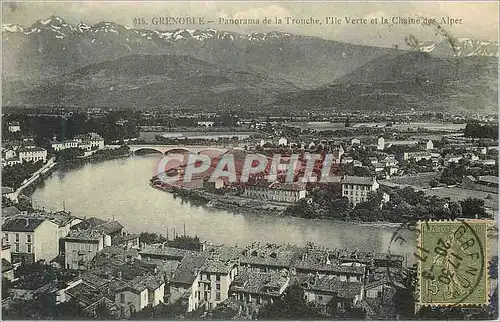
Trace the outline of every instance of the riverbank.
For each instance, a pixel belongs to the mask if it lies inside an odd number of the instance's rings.
[[[130,157],[131,153],[128,149],[124,149],[120,148],[114,149],[98,150],[93,154],[89,156],[74,159],[55,162],[53,166],[42,173],[32,182],[20,191],[18,195],[22,195],[26,197],[31,197],[31,196],[37,188],[42,187],[46,179],[48,179],[55,171],[62,170],[73,170],[77,169],[82,166],[89,163],[96,163],[111,160]]]
[[[207,209],[213,209],[222,210],[235,213],[248,214],[253,214],[257,213],[265,215],[287,217],[298,218],[298,217],[286,215],[285,210],[293,204],[263,201],[233,196],[220,195],[196,189],[191,190],[174,187],[168,187],[155,184],[151,182],[151,186],[156,189],[173,194],[174,198],[180,198],[184,201],[196,206],[201,206]],[[390,222],[384,221],[368,222],[353,220],[347,221],[334,218],[322,217],[307,220],[326,220],[334,222],[347,222],[361,226],[383,228],[396,228],[405,222]]]

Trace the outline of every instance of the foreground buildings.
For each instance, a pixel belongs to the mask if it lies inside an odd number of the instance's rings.
[[[22,300],[24,295],[29,294],[29,300],[35,300],[41,296],[53,296],[56,303],[72,302],[76,304],[81,312],[92,315],[105,308],[110,315],[127,319],[142,310],[162,305],[171,305],[181,308],[186,313],[213,311],[223,303],[232,303],[237,306],[242,317],[255,316],[262,307],[281,298],[290,285],[299,283],[304,290],[306,300],[317,304],[326,316],[333,310],[360,307],[365,297],[365,286],[377,281],[376,269],[389,266],[396,269],[402,269],[403,257],[394,255],[390,257],[379,254],[321,248],[311,243],[304,247],[297,246],[254,243],[245,247],[235,247],[202,243],[200,249],[194,250],[175,248],[162,244],[142,244],[138,247],[128,243],[112,244],[112,240],[118,240],[124,236],[123,227],[116,221],[103,221],[93,218],[76,220],[68,214],[60,213],[27,217],[21,213],[3,224],[5,249],[2,253],[4,267],[3,276],[16,282],[15,270],[19,263],[25,267],[40,260],[36,266],[37,273],[22,278],[12,286],[12,301]],[[54,270],[59,277],[54,280],[42,272]],[[372,290],[370,296],[377,296],[376,292]],[[14,250],[10,256],[10,246]]]

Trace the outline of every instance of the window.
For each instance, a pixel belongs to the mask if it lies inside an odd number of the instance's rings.
[[[216,301],[220,301],[221,299],[221,293],[220,292],[216,292]]]
[[[124,293],[120,293],[120,301],[121,303],[125,303],[125,294]]]
[[[15,241],[18,242],[19,242],[19,234],[16,233],[15,236]]]
[[[32,245],[31,244],[27,244],[27,253],[31,253],[32,251]]]
[[[8,233],[5,233],[4,236],[5,241],[8,242],[9,241],[9,237]]]
[[[32,242],[32,237],[31,239],[32,236],[28,234],[27,237],[27,241],[28,243]]]
[[[220,284],[216,284],[216,290],[220,290]]]
[[[210,274],[207,274],[206,277],[208,281],[211,281],[211,279],[210,276],[211,278]]]
[[[320,302],[324,301],[323,300],[323,296],[318,296],[319,303]]]
[[[19,244],[15,244],[15,251],[18,252],[19,252]]]
[[[216,281],[220,281],[220,274],[216,274]]]

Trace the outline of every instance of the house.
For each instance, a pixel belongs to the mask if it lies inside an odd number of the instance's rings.
[[[7,160],[12,159],[16,157],[16,151],[12,150],[14,149],[10,149],[6,148],[8,149],[2,149],[2,156],[3,160]]]
[[[19,122],[10,122],[8,125],[8,130],[10,133],[14,133],[22,131],[21,130],[21,128]]]
[[[426,144],[426,150],[432,150],[434,149],[434,145],[432,140],[428,140]]]
[[[197,126],[202,127],[213,127],[213,126],[215,122],[213,121],[198,121],[197,124]]]
[[[432,156],[431,153],[430,153],[426,151],[417,151],[413,152],[403,152],[402,156],[402,160],[405,161],[409,161],[407,160],[414,159],[416,163],[423,159],[428,160],[430,160]]]
[[[75,137],[75,141],[78,143],[78,147],[82,148],[87,149],[88,146],[90,146],[91,150],[99,150],[103,148],[104,148],[104,140],[99,134],[95,133],[91,132],[93,133],[82,134],[84,135],[79,135]]]
[[[313,275],[309,275],[306,277],[301,279],[301,285],[304,289],[305,301],[317,303],[321,308],[323,313],[327,314],[338,309],[346,309],[355,307],[357,303],[363,299],[364,294],[363,283],[359,282],[341,281],[333,277],[320,277]]]
[[[97,309],[100,308],[105,307],[108,312],[112,315],[117,317],[120,316],[120,311],[118,307],[113,300],[109,299],[100,289],[85,282],[83,282],[70,289],[65,292],[67,300],[74,300],[81,308],[83,313],[92,317],[97,317]]]
[[[83,230],[90,229],[94,229],[102,232],[108,235],[112,238],[115,238],[123,235],[124,226],[116,220],[111,220],[107,221],[92,217],[91,218],[84,220],[80,223],[72,227],[72,229]]]
[[[162,277],[154,275],[148,275],[146,276],[139,276],[130,281],[125,283],[115,291],[115,303],[119,308],[121,317],[128,317],[132,314],[143,309],[148,305],[153,307],[156,306],[164,301],[165,287],[165,282]]]
[[[354,167],[361,167],[363,166],[362,162],[358,160],[354,160],[353,163]]]
[[[308,249],[302,252],[300,257],[293,265],[297,274],[312,274],[316,276],[322,277],[326,276],[335,278],[341,281],[358,282],[364,282],[366,271],[366,266],[370,261],[364,261],[359,258],[352,258],[353,262],[349,263],[344,263],[331,254],[329,250],[312,249]],[[357,263],[361,265],[353,265],[353,263]]]
[[[280,138],[278,141],[278,146],[286,147],[288,144],[288,140],[285,138]]]
[[[57,224],[49,220],[37,218],[13,218],[2,225],[3,237],[3,243],[8,244],[12,246],[12,262],[20,262],[28,264],[41,260],[48,262],[58,256],[59,251],[58,228]]]
[[[249,198],[257,198],[264,199],[270,201],[282,202],[287,203],[292,203],[296,202],[301,199],[306,197],[306,193],[307,193],[305,184],[301,183],[286,183],[274,182],[270,184],[266,181],[260,181],[253,185],[251,184],[244,186],[243,196]]]
[[[347,156],[349,157],[345,157],[342,159],[342,163],[346,164],[354,162],[354,161],[353,157]]]
[[[360,145],[360,140],[356,138],[353,138],[351,141],[351,145]]]
[[[91,261],[96,255],[100,251],[107,246],[111,246],[111,237],[100,231],[91,229],[87,230],[71,230],[64,240],[65,258],[65,267],[68,269],[73,269],[84,270],[89,269]]]
[[[4,166],[11,166],[15,165],[20,164],[22,163],[20,159],[18,157],[14,157],[9,159],[4,159],[4,162],[1,164]]]
[[[251,269],[247,269],[239,272],[230,288],[230,298],[238,303],[243,312],[244,315],[253,315],[258,312],[259,309],[269,303],[272,303],[280,298],[290,283],[290,277],[287,271],[278,271],[262,272]]]
[[[368,196],[369,192],[374,192],[379,188],[379,184],[375,178],[369,177],[346,176],[342,181],[342,196],[347,197],[350,203],[354,206],[360,203],[368,200]]]
[[[8,279],[6,280],[12,281],[15,279],[14,272],[14,267],[10,261],[4,258],[1,259],[2,273],[2,277]]]
[[[375,172],[381,172],[385,170],[386,164],[384,163],[380,163],[376,162],[378,163],[372,163],[372,164],[374,168]]]
[[[369,157],[369,160],[371,164],[375,164],[378,163],[378,158],[376,157]]]
[[[200,294],[197,298],[202,298],[206,303],[206,309],[211,310],[217,306],[220,303],[228,299],[229,290],[230,286],[237,274],[238,263],[235,261],[223,261],[209,257],[202,266],[200,271],[199,286],[199,290]]]
[[[33,162],[42,161],[45,163],[47,159],[47,150],[44,149],[40,147],[24,147],[19,149],[18,148],[18,153],[19,159],[21,163],[26,162]]]
[[[383,137],[379,137],[377,143],[377,150],[381,150],[381,151],[385,149],[385,139]]]
[[[101,231],[107,235],[111,236],[111,238],[121,237],[124,233],[123,234],[124,227],[122,224],[115,220],[111,220],[103,223],[94,227],[95,230]]]
[[[14,189],[10,187],[2,186],[1,191],[2,189],[2,197],[4,197],[10,199],[14,199],[16,198],[16,194]]]
[[[240,267],[246,268],[250,268],[262,271],[263,272],[276,271],[284,269],[288,269],[292,267],[301,250],[299,247],[292,245],[280,245],[268,244],[254,243],[244,248],[240,256]]]
[[[172,277],[169,281],[168,296],[168,300],[169,304],[173,304],[179,301],[185,307],[187,312],[190,312],[195,310],[204,304],[204,297],[201,296],[200,287],[201,286],[199,282],[201,277],[200,275],[201,269],[205,262],[206,257],[195,255],[187,255],[181,262],[175,271]]]

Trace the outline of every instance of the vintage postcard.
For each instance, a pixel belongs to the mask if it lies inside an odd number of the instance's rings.
[[[1,160],[2,200],[2,319],[10,320],[498,320],[498,121],[499,3],[495,1],[409,1],[405,2],[357,1],[2,1]]]

